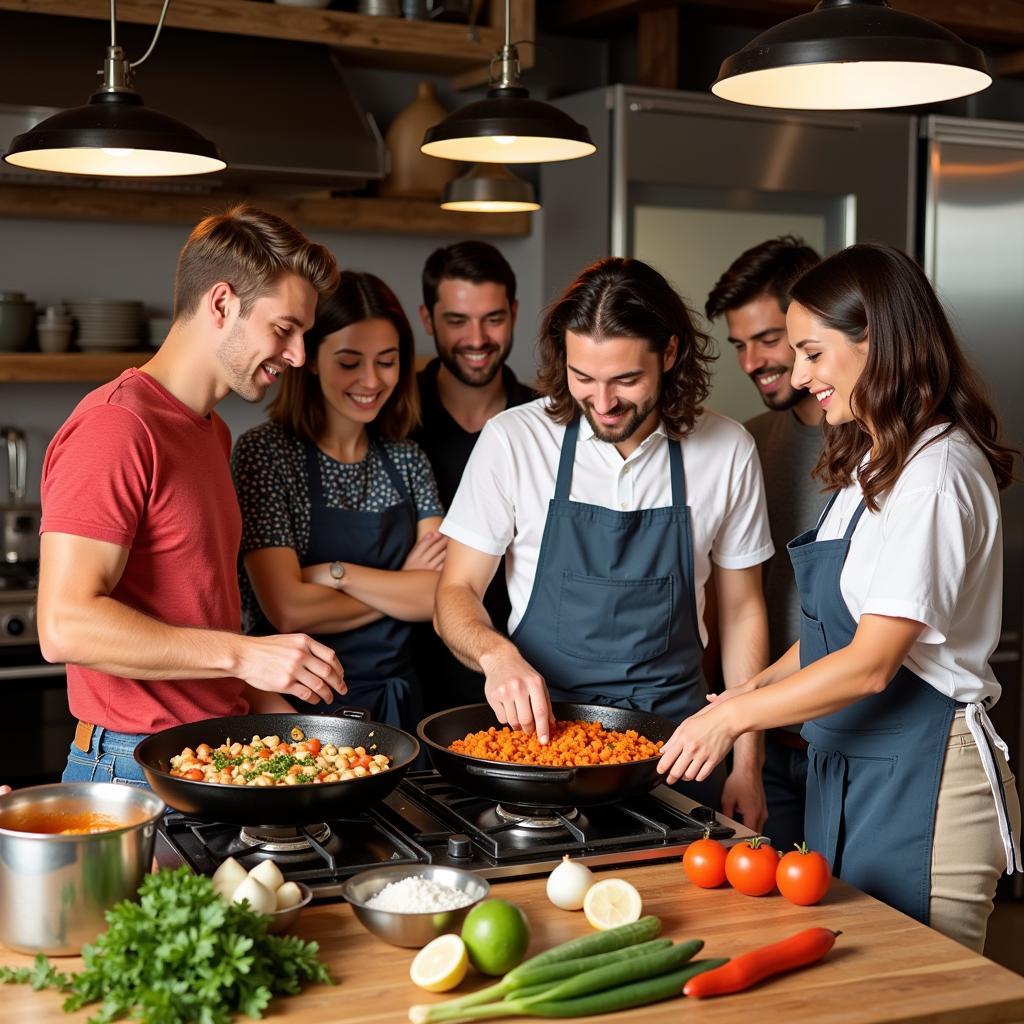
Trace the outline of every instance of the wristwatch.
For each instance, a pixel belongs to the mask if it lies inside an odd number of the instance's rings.
[[[333,561],[329,567],[330,575],[336,588],[340,589],[340,583],[345,575],[345,567],[341,561]]]

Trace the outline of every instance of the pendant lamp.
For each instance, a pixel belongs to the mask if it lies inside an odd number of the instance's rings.
[[[165,0],[150,47],[138,61],[130,62],[116,42],[115,0],[111,0],[111,39],[103,69],[103,86],[90,98],[89,104],[57,113],[13,139],[3,159],[22,168],[68,174],[123,177],[172,176],[202,174],[222,170],[227,166],[216,145],[183,123],[145,107],[139,94],[131,86],[132,71],[151,55],[160,33],[169,1]]]
[[[467,212],[499,213],[537,211],[541,205],[536,201],[533,185],[514,174],[501,164],[486,163],[474,166],[470,171],[446,184],[442,204],[443,209]]]
[[[976,93],[992,84],[983,53],[944,28],[924,18],[892,9],[885,0],[821,0],[811,12],[794,17],[764,32],[723,62],[711,92],[725,100],[758,106],[800,109],[868,109],[936,103]]]
[[[468,105],[454,112],[425,132],[421,149],[426,155],[472,163],[531,163],[569,160],[587,156],[597,151],[586,128],[552,105],[529,98],[528,92],[520,83],[520,67],[517,47],[509,41],[509,0],[505,1],[505,45],[491,61],[500,65],[498,80],[492,82],[485,99]]]

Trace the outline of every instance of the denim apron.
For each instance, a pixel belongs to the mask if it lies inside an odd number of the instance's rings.
[[[544,677],[552,700],[601,705],[654,713],[679,721],[705,707],[707,688],[700,665],[703,651],[698,627],[690,508],[686,504],[686,485],[680,441],[669,440],[672,505],[625,512],[569,500],[579,427],[578,417],[566,427],[561,449],[554,496],[549,505],[533,587],[524,616],[510,638],[525,659]],[[676,788],[703,802],[719,807],[724,771],[719,769],[705,783],[681,783]]]
[[[949,733],[954,713],[965,705],[942,693],[902,665],[883,692],[859,699],[847,707],[803,724],[802,734],[809,744],[805,828],[807,844],[829,858],[836,876],[923,923],[928,925],[934,820]],[[788,543],[801,601],[800,662],[802,668],[850,644],[857,629],[840,590],[840,578],[852,537],[866,506],[862,498],[842,538],[817,542],[817,534],[839,492],[834,493],[815,527]]]
[[[381,570],[399,571],[418,537],[415,507],[405,483],[382,445],[371,436],[370,445],[375,450],[401,499],[399,503],[379,512],[344,509],[328,506],[324,500],[317,446],[306,442],[306,463],[311,509],[309,544],[302,566],[338,560]],[[344,670],[348,694],[327,707],[354,705],[369,708],[372,719],[413,732],[422,716],[422,697],[411,659],[410,642],[412,624],[387,616],[353,630],[326,635],[315,635],[315,639],[335,650]],[[294,702],[308,713],[310,706],[302,702]]]

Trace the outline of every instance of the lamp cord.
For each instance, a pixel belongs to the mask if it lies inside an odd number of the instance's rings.
[[[129,67],[133,69],[139,66],[152,54],[162,29],[170,0],[164,0],[162,8],[151,43],[143,56],[134,62],[130,62]],[[110,48],[116,47],[116,0],[110,0]]]

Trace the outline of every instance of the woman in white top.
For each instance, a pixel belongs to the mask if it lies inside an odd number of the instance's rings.
[[[1011,482],[1015,451],[998,442],[998,421],[961,351],[940,304],[919,266],[896,249],[857,244],[807,272],[792,288],[786,328],[796,355],[792,384],[812,391],[826,412],[825,443],[815,473],[832,493],[818,526],[789,544],[803,609],[800,639],[785,655],[742,687],[729,690],[680,726],[665,747],[659,767],[671,780],[705,778],[742,733],[803,721],[809,752],[806,839],[831,860],[838,876],[980,952],[999,874],[1020,869],[1020,805],[1004,745],[986,714],[1001,693],[988,661],[999,639],[1002,586],[1002,538],[998,491]]]

